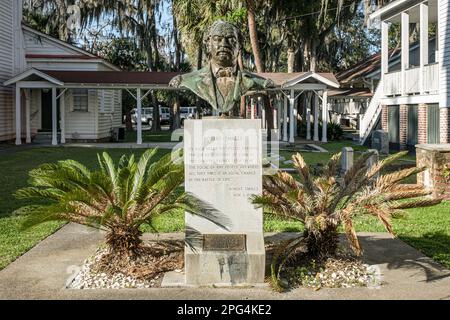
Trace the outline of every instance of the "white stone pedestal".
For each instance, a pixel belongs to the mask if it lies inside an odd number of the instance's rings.
[[[201,235],[193,248],[185,246],[185,285],[215,285],[219,286],[256,285],[264,282],[265,268],[265,255],[262,210],[254,208],[249,199],[250,195],[262,193],[262,159],[261,120],[207,118],[200,120],[186,120],[184,124],[185,182],[185,189],[218,210],[217,215],[226,221],[227,230],[202,217],[186,213],[186,227],[197,230]]]

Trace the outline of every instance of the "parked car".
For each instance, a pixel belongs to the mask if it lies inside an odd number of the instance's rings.
[[[147,107],[141,109],[141,123],[147,124],[151,124],[153,120],[153,107]],[[159,106],[160,122],[162,124],[168,124],[170,120],[170,113],[169,108],[165,107]],[[136,123],[136,109],[133,109],[132,120],[133,123]]]
[[[160,105],[160,123],[163,125],[168,125],[170,122],[170,109],[167,107],[161,107]]]
[[[141,111],[141,123],[150,124],[153,120],[153,108],[151,107],[149,108],[142,108]],[[136,109],[133,109],[134,112],[132,116],[131,117],[131,121],[134,123],[136,123],[137,112]]]
[[[191,119],[198,118],[198,114],[197,107],[193,106],[195,107],[181,107],[180,114],[181,125],[182,124],[183,124],[185,119]]]

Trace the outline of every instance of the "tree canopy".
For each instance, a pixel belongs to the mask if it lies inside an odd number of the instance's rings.
[[[201,67],[205,59],[205,49],[203,45],[204,34],[211,23],[217,19],[231,21],[241,29],[244,41],[244,48],[240,62],[247,68],[254,71],[288,72],[312,70],[338,72],[365,58],[376,51],[379,41],[378,32],[364,28],[368,13],[386,3],[386,0],[265,0],[261,1],[247,0],[243,1],[233,0],[91,0],[25,0],[25,22],[38,29],[67,41],[80,44],[127,70],[148,70],[152,71],[175,70],[187,71]],[[76,3],[79,8],[79,27],[72,31],[68,22],[74,15],[73,7]],[[93,29],[100,30],[107,26],[109,31],[102,43],[88,40],[96,37],[100,32],[89,32]],[[127,52],[140,58],[124,56],[124,45],[130,46]],[[129,65],[123,60],[127,57],[134,62]]]

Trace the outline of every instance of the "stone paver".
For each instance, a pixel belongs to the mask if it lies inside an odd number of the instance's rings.
[[[304,288],[292,290],[286,293],[275,293],[268,287],[250,288],[166,288],[103,290],[75,290],[65,289],[65,284],[81,265],[86,257],[94,252],[103,237],[101,232],[73,224],[68,224],[57,232],[41,242],[28,252],[0,272],[0,299],[176,299],[180,300],[205,299],[323,299],[450,299],[450,272],[401,241],[383,233],[361,233],[360,237],[365,253],[366,263],[379,265],[385,283],[379,288],[324,289],[317,291]],[[183,239],[183,234],[146,235],[145,239]],[[266,241],[277,241],[291,237],[289,233],[281,234],[266,234]]]

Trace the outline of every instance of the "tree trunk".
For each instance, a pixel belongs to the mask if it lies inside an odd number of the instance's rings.
[[[112,228],[110,232],[107,233],[106,238],[106,243],[110,252],[116,256],[128,257],[128,258],[137,256],[141,247],[142,241],[141,237],[142,233],[138,228],[126,228],[118,227],[116,228]]]
[[[160,118],[159,105],[157,100],[156,99],[154,92],[152,92],[148,95],[150,95],[152,103],[151,103],[153,107],[153,119],[152,123],[151,132],[160,132],[161,130]]]
[[[171,120],[172,118],[171,125],[171,130],[175,130],[180,128],[181,127],[180,122],[180,102],[179,97],[177,92],[171,110]]]
[[[313,39],[311,40],[310,55],[310,71],[315,72],[316,72],[317,66],[317,42]]]
[[[126,108],[125,115],[125,120],[126,130],[131,132],[132,131],[133,131],[132,121],[131,114],[131,110],[130,108]]]
[[[152,42],[154,53],[154,60],[153,65],[154,63],[153,71],[158,71],[159,63],[159,52],[157,42],[157,33],[156,28],[153,24],[152,31]]]
[[[292,73],[294,72],[295,60],[295,52],[294,48],[290,47],[288,49],[287,56],[288,62],[287,60],[288,69],[288,73]]]
[[[174,14],[173,16],[174,34],[175,51],[176,49],[175,56],[175,70],[180,72],[181,66],[181,53],[182,49],[178,33],[177,22]],[[175,92],[175,97],[174,102],[171,109],[171,124],[170,129],[173,130],[180,128],[180,105],[179,96],[177,92]]]
[[[147,62],[148,70],[151,71],[155,71],[153,65],[153,52],[152,47],[149,42],[146,48],[147,58]]]
[[[241,96],[240,105],[240,110],[239,115],[240,117],[245,119],[246,117],[246,98],[243,94],[243,96]]]
[[[178,31],[176,17],[175,19],[175,15],[173,15],[173,29],[174,29],[173,33],[175,48],[175,70],[178,71],[180,70],[181,58],[181,45],[179,41]]]
[[[254,56],[255,62],[255,66],[258,73],[264,72],[264,66],[262,62],[258,39],[256,23],[255,14],[255,5],[254,0],[248,0],[246,1],[248,16],[248,22],[250,39],[252,50]]]
[[[203,44],[201,40],[199,44],[198,43],[197,60],[197,70],[201,69],[202,68],[203,56]]]
[[[306,241],[308,253],[310,256],[319,258],[323,257],[327,257],[335,255],[337,250],[339,241],[339,237],[338,232],[336,226],[328,225],[325,229],[321,230],[305,230],[304,235]]]

